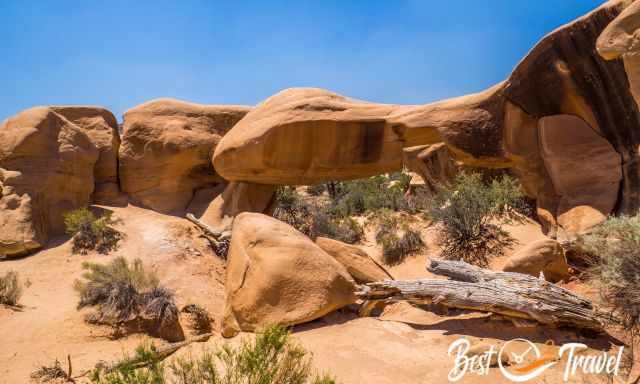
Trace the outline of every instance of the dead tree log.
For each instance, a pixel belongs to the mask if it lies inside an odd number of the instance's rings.
[[[204,233],[217,239],[222,239],[230,237],[230,234],[227,230],[226,232],[220,231],[214,229],[210,226],[203,222],[199,220],[191,213],[187,213],[186,218],[200,228]]]
[[[203,238],[207,239],[218,256],[220,256],[225,259],[228,251],[230,240],[231,235],[230,231],[218,231],[214,229],[205,223],[199,220],[192,214],[188,213],[186,216],[186,218],[197,226],[201,230]]]
[[[509,272],[496,272],[476,267],[460,261],[434,261],[427,268],[433,273],[450,277],[454,280],[424,279],[403,281],[389,280],[361,285],[356,293],[360,299],[371,301],[387,300],[396,301],[407,301],[423,304],[437,304],[457,308],[495,313],[514,318],[533,320],[552,327],[567,326],[598,331],[602,331],[604,323],[609,317],[596,309],[591,302],[578,296],[567,290],[541,279],[522,274]]]

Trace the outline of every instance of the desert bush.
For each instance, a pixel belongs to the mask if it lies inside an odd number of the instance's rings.
[[[143,344],[136,348],[134,356],[126,356],[120,361],[113,365],[108,367],[100,364],[91,372],[90,377],[91,382],[95,384],[163,384],[168,383],[165,377],[165,367],[159,354],[154,346]]]
[[[167,324],[175,324],[178,320],[178,310],[175,304],[172,292],[159,285],[159,281],[155,275],[144,270],[141,260],[136,259],[131,266],[124,257],[119,257],[107,264],[83,263],[83,268],[87,270],[83,277],[85,281],[76,281],[75,286],[80,295],[79,309],[86,307],[96,307],[96,311],[87,319],[91,322],[111,325],[118,327],[131,322],[137,322],[141,327],[150,332],[156,332]]]
[[[462,173],[456,179],[452,186],[437,186],[437,192],[429,203],[426,215],[435,221],[442,224],[442,235],[443,255],[447,258],[460,260],[486,267],[489,257],[503,254],[505,249],[515,242],[498,224],[507,221],[510,212],[520,203],[522,196],[518,183],[506,174],[499,179],[495,179],[488,184],[483,181],[481,175],[476,173]]]
[[[196,304],[189,304],[182,308],[181,312],[188,314],[190,318],[190,326],[195,330],[197,334],[201,334],[208,333],[212,331],[211,323],[212,319],[208,311],[202,307]]]
[[[335,188],[336,191],[329,209],[332,215],[341,217],[345,217],[353,215],[360,215],[377,211],[383,209],[413,212],[414,209],[404,195],[409,185],[410,177],[407,173],[397,172],[387,175],[380,175],[364,179],[336,183]]]
[[[375,236],[376,242],[382,246],[382,250],[383,260],[385,264],[391,265],[400,263],[409,255],[423,248],[424,244],[421,237],[420,233],[412,229],[406,223],[401,223],[399,219],[387,211],[376,218],[378,225]]]
[[[636,334],[640,329],[640,215],[634,216],[623,216],[610,218],[587,234],[582,236],[577,240],[584,252],[590,256],[589,261],[592,267],[589,274],[599,282],[601,295],[605,302],[610,306],[615,317],[621,321],[625,328]]]
[[[298,194],[294,188],[287,186],[277,188],[275,197],[276,201],[276,205],[273,213],[273,217],[290,225],[308,236],[311,236],[313,218],[312,211],[317,209],[311,203],[307,202]]]
[[[117,248],[118,243],[123,237],[121,233],[110,226],[116,222],[112,218],[110,212],[99,218],[97,218],[88,208],[81,208],[64,214],[64,220],[66,233],[73,236],[73,244],[72,253],[86,254],[89,250],[95,250],[102,254],[107,254]]]
[[[70,373],[63,370],[60,362],[56,359],[51,365],[43,365],[31,373],[30,377],[38,382],[45,383],[50,382],[54,382],[58,383],[63,382],[70,382]]]
[[[14,271],[8,271],[4,276],[0,276],[0,304],[12,306],[16,306],[22,294],[22,285],[18,276],[18,273]]]
[[[335,381],[327,376],[314,376],[311,371],[311,361],[306,351],[289,339],[289,333],[282,327],[274,326],[257,335],[254,341],[244,340],[238,347],[223,346],[213,352],[206,351],[197,360],[192,357],[178,358],[167,369],[161,362],[157,352],[153,347],[139,346],[134,357],[125,359],[110,370],[100,366],[93,371],[91,379],[94,384],[257,384],[335,384]]]
[[[306,235],[314,239],[319,236],[323,236],[350,243],[354,243],[360,240],[364,233],[363,228],[352,218],[331,215],[326,206],[320,203],[312,202],[306,200],[302,197],[291,187],[280,187],[276,193],[276,198],[277,204],[273,216],[278,219],[287,223]]]
[[[323,194],[327,189],[325,184],[317,184],[306,187],[306,191],[307,193],[312,196],[319,196]]]
[[[316,210],[312,217],[310,236],[314,239],[320,236],[330,238],[351,244],[357,243],[364,235],[364,229],[355,219],[348,217],[345,218],[333,217],[322,211]]]

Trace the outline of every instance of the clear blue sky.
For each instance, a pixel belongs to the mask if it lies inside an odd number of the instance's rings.
[[[603,1],[593,0],[407,0],[226,1],[200,0],[167,1],[159,0],[93,0],[71,1],[0,0],[0,121],[28,107],[51,104],[92,104],[106,106],[120,119],[126,109],[153,98],[172,97],[207,104],[254,104],[282,89],[297,86],[323,87],[356,98],[389,103],[422,103],[477,91],[505,79],[516,64],[541,37],[555,28],[598,6]]]

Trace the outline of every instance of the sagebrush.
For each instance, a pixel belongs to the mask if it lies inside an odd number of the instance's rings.
[[[287,223],[306,235],[314,239],[320,236],[331,238],[349,243],[356,243],[362,238],[364,231],[361,225],[356,221],[349,217],[342,217],[333,215],[327,210],[326,206],[315,202],[311,202],[306,200],[296,192],[294,188],[288,187],[282,187],[277,190],[276,197],[277,204],[273,216],[282,221]]]
[[[106,254],[117,249],[118,243],[123,237],[122,233],[114,229],[112,226],[115,222],[112,218],[111,213],[105,213],[102,217],[98,218],[86,207],[69,212],[64,215],[64,220],[66,233],[73,237],[73,243],[72,252],[75,253],[85,254],[92,249],[102,254]]]
[[[623,326],[634,333],[638,333],[640,329],[640,215],[630,216],[611,217],[587,234],[582,236],[578,239],[579,245],[589,258],[588,262],[591,266],[589,275],[598,281],[602,297],[612,310],[615,317],[622,322]]]
[[[0,277],[0,304],[12,306],[17,306],[20,298],[22,294],[22,285],[19,278],[18,273],[14,271],[9,271]]]
[[[237,348],[225,345],[212,352],[207,350],[198,358],[189,357],[178,358],[168,365],[163,364],[156,350],[148,346],[139,346],[134,357],[124,359],[113,367],[99,367],[94,370],[91,376],[92,383],[99,384],[272,384],[335,384],[334,380],[327,376],[317,376],[312,371],[310,357],[304,349],[292,341],[287,330],[278,326],[273,326],[258,334],[254,341],[244,340]]]
[[[307,193],[317,198],[310,199],[300,194],[292,187],[280,187],[276,193],[276,206],[274,212],[274,217],[289,224],[312,238],[323,236],[350,243],[355,243],[361,240],[365,230],[353,216],[374,216],[386,211],[398,211],[416,213],[422,206],[421,199],[405,196],[409,185],[410,176],[402,171],[387,175],[380,175],[368,178],[350,181],[334,182],[307,187]],[[328,192],[327,196],[323,196],[324,190]]]
[[[488,183],[484,182],[480,173],[460,173],[451,186],[439,185],[437,191],[427,205],[427,216],[442,225],[442,234],[443,256],[447,258],[461,260],[481,266],[486,266],[490,257],[500,255],[515,241],[499,225],[509,220],[511,214],[516,212],[516,207],[522,206],[523,194],[517,181],[508,175],[497,178]]]
[[[400,263],[409,255],[423,248],[424,243],[419,232],[413,229],[406,223],[401,222],[400,218],[394,216],[389,212],[385,212],[375,219],[377,226],[375,237],[377,243],[382,246],[382,254],[384,263],[391,265]]]
[[[95,312],[87,319],[92,322],[111,325],[117,327],[133,322],[156,329],[160,329],[166,324],[176,323],[179,314],[171,291],[159,285],[159,280],[154,274],[145,270],[140,259],[136,259],[131,265],[124,257],[119,257],[106,264],[88,263],[83,263],[83,268],[88,271],[83,274],[84,281],[79,280],[75,281],[75,288],[80,294],[80,301],[77,308],[95,307]]]

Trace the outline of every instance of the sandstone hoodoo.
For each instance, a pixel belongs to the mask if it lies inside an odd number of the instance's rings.
[[[226,302],[223,323],[223,335],[230,337],[241,331],[255,331],[272,324],[291,325],[307,322],[323,316],[330,312],[355,302],[355,283],[346,268],[301,233],[285,223],[264,215],[255,213],[242,213],[234,221],[226,275]]]
[[[114,115],[109,111],[101,107],[83,106],[56,106],[51,109],[61,115],[83,130],[99,151],[99,156],[94,168],[95,187],[91,198],[92,202],[99,204],[113,204],[119,195],[118,166],[118,152],[120,144],[120,138],[118,130],[118,124]]]
[[[160,99],[148,102],[126,111],[124,115],[124,130],[119,154],[120,168],[120,179],[122,190],[129,195],[133,202],[161,212],[169,212],[186,209],[196,190],[209,187],[224,180],[214,171],[211,162],[211,156],[221,137],[250,111],[250,107],[227,105],[223,106],[194,104],[171,99]]]
[[[98,126],[102,126],[100,120],[104,115],[103,109],[94,108],[63,108],[37,107],[25,111],[3,122],[0,129],[0,256],[13,256],[27,253],[43,246],[50,235],[64,233],[63,213],[87,205],[94,188],[94,168],[99,158],[100,153],[83,127],[76,124],[62,114],[67,113],[74,119],[84,116],[91,120],[97,117]]]

